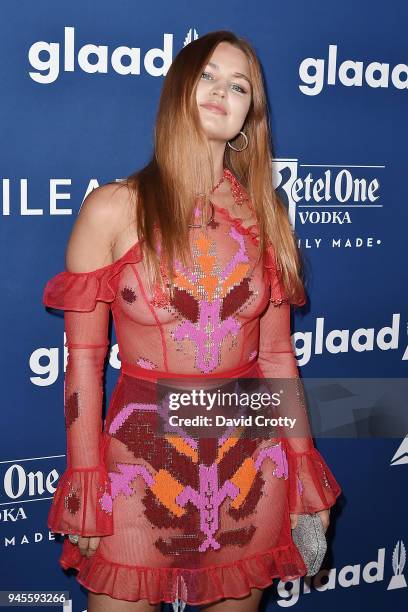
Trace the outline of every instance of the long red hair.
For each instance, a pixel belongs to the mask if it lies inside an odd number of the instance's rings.
[[[173,293],[173,263],[176,256],[187,266],[191,261],[188,224],[192,222],[193,210],[198,201],[203,203],[203,218],[209,217],[211,191],[215,183],[210,147],[201,125],[196,99],[196,90],[199,79],[216,46],[222,42],[227,42],[241,50],[247,56],[252,86],[252,101],[243,127],[248,139],[248,147],[239,153],[226,145],[223,166],[230,169],[248,193],[255,211],[259,226],[259,258],[272,253],[288,301],[295,305],[305,304],[305,298],[300,256],[285,206],[275,192],[272,181],[272,156],[268,109],[260,64],[250,43],[231,32],[222,30],[208,33],[188,44],[179,52],[173,61],[163,83],[154,133],[154,151],[147,165],[124,179],[134,198],[134,218],[139,239],[143,242],[144,259],[151,288],[156,282],[164,288],[157,250],[157,228],[160,236],[161,253],[170,283],[170,292]]]

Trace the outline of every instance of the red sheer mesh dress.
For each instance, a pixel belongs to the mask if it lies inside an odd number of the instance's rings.
[[[68,359],[64,385],[64,409],[67,440],[67,465],[57,484],[47,523],[52,532],[102,537],[96,553],[88,559],[65,537],[59,565],[78,569],[77,580],[91,591],[130,601],[145,599],[151,603],[184,601],[194,605],[248,595],[252,587],[265,588],[277,577],[287,581],[306,574],[306,566],[292,540],[289,512],[314,512],[333,506],[341,489],[309,435],[302,438],[278,437],[262,440],[236,433],[202,438],[185,435],[171,436],[157,430],[157,379],[169,376],[211,384],[211,379],[266,378],[284,377],[299,380],[290,334],[290,304],[285,302],[270,246],[267,259],[253,269],[258,245],[257,225],[248,226],[215,203],[213,219],[206,229],[191,228],[194,268],[186,269],[176,260],[175,297],[170,301],[157,291],[149,295],[140,243],[136,243],[118,261],[89,273],[60,272],[45,284],[43,304],[64,311]],[[122,364],[102,427],[103,368],[108,348],[108,324],[111,310]],[[297,394],[289,411],[307,423],[307,412]],[[237,190],[241,186],[226,168],[224,175]]]

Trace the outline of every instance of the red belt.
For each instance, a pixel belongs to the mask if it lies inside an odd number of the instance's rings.
[[[156,380],[162,378],[185,379],[202,379],[204,380],[208,378],[237,378],[244,377],[252,373],[257,363],[257,358],[253,359],[253,360],[246,362],[239,366],[231,369],[220,372],[214,372],[207,374],[198,373],[188,374],[179,373],[164,371],[160,371],[156,369],[152,370],[130,363],[122,361],[121,369],[123,373],[130,376],[147,380]]]

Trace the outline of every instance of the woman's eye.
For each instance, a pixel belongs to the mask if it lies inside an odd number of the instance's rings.
[[[203,73],[202,71],[201,77],[207,80],[211,80],[213,77],[211,74],[205,71]],[[245,89],[238,85],[233,83],[232,86],[237,88],[236,91],[243,94],[247,93]],[[209,77],[209,79],[206,78]]]
[[[231,85],[234,87],[237,87],[241,94],[242,93],[246,93],[246,90],[240,86],[236,84]]]

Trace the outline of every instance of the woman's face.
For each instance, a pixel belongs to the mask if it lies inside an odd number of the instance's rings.
[[[205,67],[197,86],[196,96],[201,122],[208,139],[226,142],[237,136],[243,125],[250,106],[252,96],[250,80],[249,64],[245,54],[241,50],[226,42],[221,42],[217,46]]]

